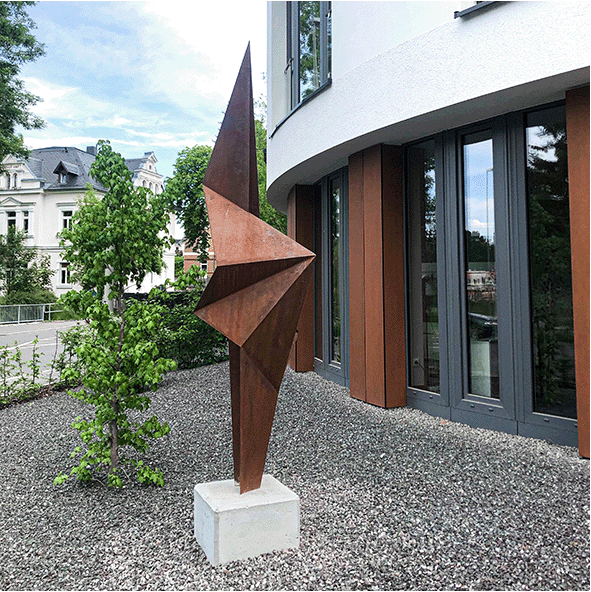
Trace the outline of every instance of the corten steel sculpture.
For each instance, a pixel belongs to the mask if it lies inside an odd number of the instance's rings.
[[[246,52],[235,85],[203,182],[204,191],[217,267],[204,292],[195,311],[198,316],[226,336],[229,341],[234,478],[240,485],[240,494],[260,488],[278,394],[312,272],[313,253],[259,219],[259,204],[253,104],[249,45]]]

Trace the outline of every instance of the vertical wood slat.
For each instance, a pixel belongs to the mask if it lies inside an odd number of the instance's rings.
[[[349,329],[350,351],[349,361],[350,379],[350,393],[352,397],[366,401],[365,348],[365,300],[364,241],[363,195],[364,191],[363,176],[363,153],[356,153],[349,158],[348,170],[349,232]]]
[[[383,205],[384,285],[384,325],[387,329],[385,342],[386,398],[386,407],[405,406],[407,385],[406,364],[405,298],[404,279],[404,197],[403,174],[403,149],[398,146],[383,146],[383,171],[382,177]]]
[[[589,444],[590,354],[590,334],[589,330],[590,318],[589,302],[590,284],[590,223],[589,219],[590,197],[589,177],[590,173],[590,151],[589,140],[590,128],[589,111],[590,107],[589,86],[567,91],[566,96],[566,106],[570,217],[575,347],[577,414],[579,449],[580,455],[589,458],[590,454]]]
[[[314,211],[313,207],[314,191],[313,186],[295,185],[288,195],[288,236],[310,250],[314,252]],[[303,305],[296,333],[296,338],[290,354],[288,363],[293,370],[300,372],[312,371],[314,367],[314,305],[313,282],[310,282]]]
[[[351,396],[382,407],[401,406],[406,404],[406,367],[403,234],[402,148],[377,145],[351,156],[349,160],[349,246],[350,348],[350,384]]]
[[[383,258],[383,228],[382,209],[383,205],[382,178],[382,145],[376,145],[364,151],[364,186],[363,207],[365,231],[364,237],[365,303],[366,382],[366,402],[385,407],[385,389],[384,328]]]

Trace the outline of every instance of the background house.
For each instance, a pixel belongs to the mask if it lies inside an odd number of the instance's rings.
[[[58,296],[75,287],[71,282],[67,263],[62,260],[62,251],[59,246],[59,233],[71,223],[71,218],[77,208],[77,202],[84,194],[88,182],[99,196],[105,194],[105,188],[91,178],[89,172],[96,155],[96,147],[90,146],[84,151],[74,147],[51,147],[32,150],[29,159],[17,159],[11,156],[5,157],[3,164],[7,173],[0,175],[0,233],[4,235],[10,225],[27,233],[26,245],[38,248],[41,253],[49,255],[54,272],[52,289]],[[129,159],[125,161],[133,176],[133,185],[148,188],[155,193],[163,192],[163,178],[156,169],[157,160],[153,152],[146,152],[142,158]],[[144,292],[164,282],[166,278],[174,279],[174,247],[164,253],[166,267],[162,274],[148,274],[139,291]],[[135,285],[128,288],[131,293],[137,291]],[[172,219],[169,230],[175,227]]]
[[[351,396],[382,407],[409,405],[454,421],[578,446],[582,455],[589,457],[589,2],[268,2],[268,95],[267,196],[271,204],[288,215],[289,234],[316,253],[314,285],[309,290],[290,363],[295,370],[313,370],[350,388]]]

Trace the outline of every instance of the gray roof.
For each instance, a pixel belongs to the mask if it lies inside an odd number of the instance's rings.
[[[44,190],[84,189],[89,182],[95,189],[106,191],[105,187],[90,177],[90,168],[96,157],[93,153],[87,151],[95,148],[90,146],[86,151],[73,147],[49,147],[31,150],[30,156],[26,163],[29,168],[36,178],[45,180]],[[126,159],[125,163],[129,170],[133,173],[139,169],[141,164],[147,161],[152,152],[146,152],[143,158]],[[67,183],[60,183],[58,174],[63,171],[67,173]]]
[[[32,150],[27,165],[36,176],[45,180],[44,190],[85,189],[87,182],[96,189],[106,191],[103,186],[91,178],[89,174],[90,168],[95,159],[94,155],[74,147],[51,147]],[[59,183],[58,173],[64,169],[67,175],[67,183]]]
[[[133,159],[125,159],[125,163],[129,170],[133,172],[141,167],[139,166],[147,160],[146,158],[137,158]]]

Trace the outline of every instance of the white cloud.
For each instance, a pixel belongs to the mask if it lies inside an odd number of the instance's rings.
[[[201,83],[192,89],[201,89],[206,88],[223,96],[228,101],[247,43],[251,42],[251,53],[254,93],[255,99],[266,90],[262,81],[261,73],[266,72],[266,2],[259,0],[247,2],[233,2],[221,5],[216,2],[198,2],[190,3],[180,0],[159,0],[143,3],[141,7],[145,14],[155,15],[173,48],[178,47],[180,38],[193,52],[178,56],[187,71],[198,72],[200,76],[193,81]],[[207,83],[208,87],[200,86]]]
[[[488,231],[490,224],[485,221],[483,221],[476,219],[470,219],[468,225],[469,230],[476,231]]]
[[[110,139],[114,146],[160,151],[157,155],[165,175],[171,174],[176,151],[199,143],[212,145],[220,125],[247,43],[251,42],[254,95],[256,100],[265,90],[261,75],[266,69],[266,2],[259,0],[252,2],[213,3],[157,0],[152,2],[113,2],[83,3],[44,2],[37,5],[39,31],[47,48],[47,55],[23,70],[27,89],[44,99],[32,110],[46,120],[45,129],[25,131],[25,143],[32,148],[59,145],[85,147],[102,138]]]

